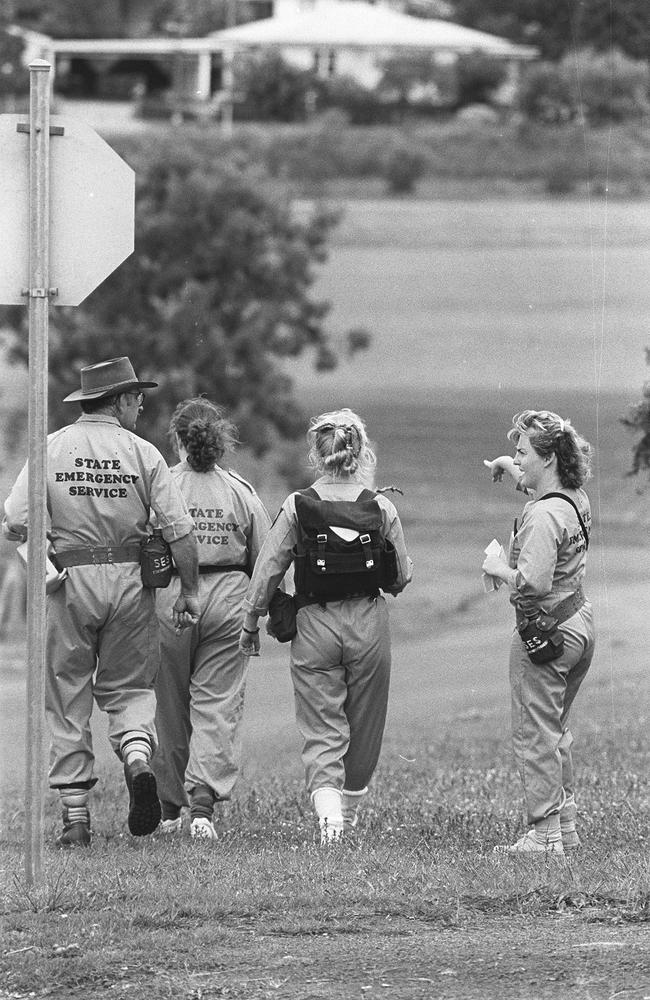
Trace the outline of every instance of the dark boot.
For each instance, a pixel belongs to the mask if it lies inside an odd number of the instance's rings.
[[[136,759],[130,764],[125,764],[124,769],[126,782],[130,797],[128,819],[128,826],[132,835],[139,836],[150,834],[158,827],[161,817],[161,806],[158,798],[156,780],[149,763],[140,759]]]
[[[89,810],[76,808],[74,812],[74,821],[70,817],[70,810],[64,806],[62,810],[63,832],[55,839],[55,845],[59,848],[89,847],[91,842],[90,818]],[[85,816],[81,816],[82,810]]]

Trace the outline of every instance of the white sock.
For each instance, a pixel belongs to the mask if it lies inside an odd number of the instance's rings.
[[[336,839],[341,833],[343,828],[342,795],[341,791],[331,786],[327,786],[316,789],[312,794],[312,801],[319,820],[321,831],[327,831],[328,839]]]

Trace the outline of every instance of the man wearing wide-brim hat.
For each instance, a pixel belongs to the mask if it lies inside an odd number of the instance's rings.
[[[124,767],[129,796],[128,827],[135,836],[151,834],[160,821],[160,805],[150,760],[156,746],[154,681],[158,662],[158,637],[153,590],[143,586],[139,554],[153,514],[169,545],[181,582],[181,593],[173,608],[173,622],[179,630],[192,624],[199,614],[197,553],[192,518],[159,450],[134,433],[146,389],[156,388],[157,382],[139,380],[128,357],[117,357],[81,369],[81,386],[63,400],[80,403],[82,412],[78,420],[47,437],[47,500],[54,559],[67,576],[60,587],[48,595],[47,624],[46,712],[51,736],[49,784],[59,791],[63,810],[63,830],[56,843],[61,847],[90,845],[89,791],[96,782],[89,720],[94,700],[108,716],[108,738]],[[11,539],[25,539],[28,520],[28,470],[24,466],[5,504],[4,534]]]

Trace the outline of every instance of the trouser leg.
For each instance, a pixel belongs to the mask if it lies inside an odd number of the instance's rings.
[[[510,658],[510,670],[513,748],[523,787],[529,824],[535,824],[560,811],[565,799],[565,779],[572,789],[573,782],[570,746],[571,740],[567,725],[569,710],[590,664],[593,651],[593,635],[578,612],[563,629],[566,646],[561,657],[546,664],[532,664],[517,633],[513,637]]]
[[[155,683],[156,709],[155,723],[158,740],[158,746],[152,762],[152,767],[156,776],[159,795],[162,805],[164,819],[174,819],[180,815],[180,809],[188,804],[184,782],[189,753],[191,727],[190,723],[189,698],[191,658],[194,639],[194,629],[186,629],[179,636],[174,631],[171,610],[179,590],[178,582],[173,581],[171,586],[157,595],[156,607],[160,628],[160,663]]]
[[[50,734],[50,758],[49,781],[51,787],[82,786],[90,787],[93,782],[94,757],[90,721],[93,705],[93,677],[96,661],[96,623],[91,609],[85,603],[83,589],[76,588],[74,579],[68,579],[63,587],[48,596],[47,609],[45,702],[46,717]]]
[[[384,597],[375,600],[354,602],[350,610],[355,616],[354,638],[346,654],[346,669],[347,695],[344,708],[349,728],[349,744],[343,760],[345,771],[345,791],[358,792],[365,788],[373,775],[379,758],[383,737],[388,703],[391,663],[391,655],[388,611]]]
[[[211,788],[217,801],[229,799],[238,777],[241,765],[241,736],[246,678],[247,660],[241,653],[238,646],[239,632],[214,640],[207,646],[200,643],[195,655],[195,662],[190,683],[190,708],[191,730],[189,759],[186,771],[185,784],[187,791],[198,785]]]
[[[127,569],[115,567],[100,567],[116,573],[112,580],[110,610],[99,635],[97,671],[95,681],[95,699],[99,708],[108,714],[108,736],[115,753],[121,758],[120,746],[125,733],[140,732],[146,735],[154,750],[156,746],[154,683],[159,663],[159,631],[152,591],[142,587],[138,568]]]
[[[344,707],[347,695],[340,634],[340,622],[332,607],[322,608],[318,605],[311,605],[298,611],[298,632],[291,645],[291,673],[293,682],[297,725],[303,739],[302,758],[307,789],[311,793],[322,786],[342,790],[345,782],[345,769],[343,761],[349,742],[349,727]]]
[[[247,578],[241,572],[213,577],[209,575],[203,578],[201,591],[202,611],[193,658],[190,682],[190,709],[191,731],[189,758],[185,778],[185,787],[189,794],[194,789],[209,789],[215,801],[229,799],[238,778],[241,766],[241,734],[248,660],[238,648]]]

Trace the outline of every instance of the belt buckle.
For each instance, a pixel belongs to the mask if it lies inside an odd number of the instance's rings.
[[[111,546],[107,546],[105,553],[105,562],[108,564],[114,564],[113,549]]]

